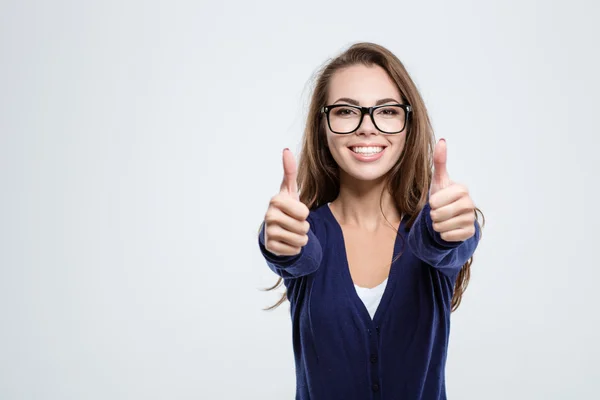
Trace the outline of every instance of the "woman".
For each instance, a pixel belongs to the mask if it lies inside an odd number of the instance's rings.
[[[268,265],[284,282],[291,309],[297,385],[296,398],[318,400],[349,399],[445,399],[445,369],[451,313],[459,304],[468,280],[470,264],[481,234],[475,207],[466,186],[451,181],[446,168],[446,144],[443,139],[436,143],[424,103],[402,63],[387,49],[371,43],[359,43],[354,45],[325,66],[319,74],[311,101],[298,167],[289,149],[283,151],[284,178],[279,192],[271,199],[259,236],[259,245]]]

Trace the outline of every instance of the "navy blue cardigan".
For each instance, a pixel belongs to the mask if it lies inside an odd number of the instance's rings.
[[[463,242],[446,242],[432,227],[429,203],[422,209],[410,231],[406,227],[407,218],[400,223],[394,247],[394,257],[403,253],[391,267],[387,284],[379,306],[373,319],[356,293],[348,266],[342,230],[327,203],[311,211],[308,219],[310,226],[308,243],[297,256],[276,256],[264,248],[264,224],[259,235],[259,247],[270,269],[283,278],[290,301],[296,376],[296,399],[310,400],[376,400],[420,399],[429,400],[446,399],[445,384],[445,367],[450,327],[451,300],[456,277],[462,266],[474,252],[480,239],[480,227],[475,223],[476,235]]]

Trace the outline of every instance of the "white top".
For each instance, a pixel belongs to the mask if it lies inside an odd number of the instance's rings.
[[[354,284],[356,291],[359,297],[362,301],[367,309],[372,320],[378,307],[384,292],[388,279],[386,278],[382,283],[377,286],[373,288],[365,288]]]

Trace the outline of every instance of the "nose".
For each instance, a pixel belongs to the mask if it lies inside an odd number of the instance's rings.
[[[377,128],[375,126],[371,118],[370,114],[366,113],[363,117],[361,123],[355,133],[358,135],[363,134],[367,135],[370,134],[378,134],[379,132]]]

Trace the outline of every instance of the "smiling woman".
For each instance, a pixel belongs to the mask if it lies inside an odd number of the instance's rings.
[[[284,176],[279,193],[272,197],[259,234],[258,244],[268,266],[280,279],[286,286],[286,294],[276,306],[289,298],[293,328],[293,343],[296,362],[296,399],[446,399],[445,368],[450,326],[450,314],[459,305],[468,281],[472,258],[481,236],[476,208],[466,186],[451,180],[446,169],[447,148],[444,139],[436,143],[423,100],[401,62],[387,48],[371,43],[359,43],[354,45],[324,67],[318,77],[312,97],[298,167],[289,149],[283,152]]]

